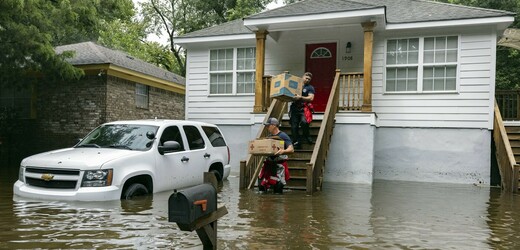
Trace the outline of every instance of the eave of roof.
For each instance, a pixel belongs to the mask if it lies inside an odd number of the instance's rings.
[[[358,22],[363,19],[360,14],[364,12],[367,19],[378,21],[377,29],[402,29],[483,24],[496,24],[499,29],[505,29],[514,19],[515,13],[507,11],[489,9],[421,0],[305,0],[249,16],[242,21],[237,20],[186,34],[175,39],[185,44],[200,42],[219,41],[223,38],[230,39],[239,34],[251,34],[255,30],[266,29],[270,31],[294,29],[299,23],[302,28],[309,24],[309,20],[313,18],[315,23],[322,18],[323,24],[335,17],[337,22],[344,21],[343,17],[353,16],[349,22]],[[369,10],[381,10],[385,13],[374,13]],[[187,39],[198,37],[201,39]]]
[[[86,70],[91,70],[96,69],[101,70],[105,70],[105,73],[125,79],[168,90],[178,93],[185,94],[185,78],[136,58],[130,56],[123,52],[109,49],[91,42],[80,43],[60,46],[56,47],[56,53],[61,53],[65,51],[72,51],[76,54],[71,58],[67,59],[68,62],[77,67]]]

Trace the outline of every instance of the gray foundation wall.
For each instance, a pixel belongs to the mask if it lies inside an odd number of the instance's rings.
[[[336,123],[329,153],[327,158],[324,178],[325,182],[341,182],[371,184],[374,179],[426,182],[472,184],[489,185],[490,179],[491,131],[484,129],[409,128],[377,128],[373,125],[367,124],[354,124]],[[247,159],[247,142],[255,137],[259,128],[259,124],[253,125],[219,125],[227,140],[231,155],[232,174],[238,175],[240,161]]]
[[[374,154],[374,179],[397,180],[428,182],[482,184],[489,184],[490,180],[491,131],[484,129],[407,128],[377,128],[376,133],[376,140]]]
[[[328,155],[324,175],[324,180],[334,182],[346,182],[371,184],[373,179],[374,151],[375,127],[368,124],[353,125],[341,124],[336,124],[334,130]]]

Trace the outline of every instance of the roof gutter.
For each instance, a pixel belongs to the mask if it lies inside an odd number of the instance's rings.
[[[208,42],[219,41],[227,41],[246,40],[255,39],[255,35],[256,34],[253,33],[249,34],[228,35],[218,36],[207,36],[197,37],[175,38],[173,39],[174,43],[179,45],[182,46],[186,44],[191,44]]]
[[[432,28],[458,26],[483,25],[481,24],[496,24],[500,30],[505,29],[514,21],[514,17],[510,16],[505,16],[501,17],[480,18],[476,19],[460,19],[456,20],[436,21],[415,22],[411,23],[386,23],[386,30],[404,30],[409,29]]]
[[[244,18],[244,25],[248,28],[253,31],[264,29],[271,30],[267,27],[286,24],[308,23],[306,22],[320,21],[335,20],[351,18],[361,18],[366,17],[368,21],[376,16],[385,16],[386,12],[385,7],[376,7],[376,8],[357,10],[330,12],[311,14],[280,17],[252,18]]]

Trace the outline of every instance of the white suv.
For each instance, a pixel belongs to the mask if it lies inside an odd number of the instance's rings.
[[[28,157],[22,160],[19,173],[19,179],[14,185],[14,194],[21,197],[40,199],[61,200],[101,201],[106,200],[128,199],[134,196],[182,188],[203,183],[203,172],[214,172],[219,181],[228,178],[230,171],[230,160],[229,149],[219,128],[212,124],[178,120],[136,120],[134,121],[120,121],[103,124],[92,131],[74,147],[42,153]]]

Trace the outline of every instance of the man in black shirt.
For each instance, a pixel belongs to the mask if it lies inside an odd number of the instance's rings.
[[[312,77],[312,73],[306,72],[303,76],[303,80],[304,84],[302,90],[302,95],[296,95],[293,99],[293,101],[290,107],[290,119],[292,138],[293,144],[296,149],[300,149],[303,142],[300,137],[299,130],[301,124],[303,135],[303,140],[310,144],[313,142],[309,134],[309,124],[306,119],[304,113],[304,105],[313,101],[315,93],[314,87],[310,84]]]

